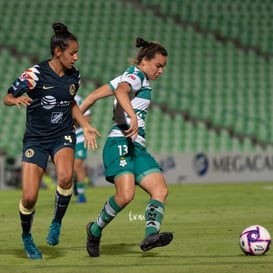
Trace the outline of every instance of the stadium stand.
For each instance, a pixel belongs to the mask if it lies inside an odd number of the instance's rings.
[[[77,64],[82,74],[82,86],[79,92],[83,96],[98,86],[108,81],[128,66],[127,58],[135,55],[134,39],[138,36],[159,41],[167,47],[169,52],[168,64],[161,78],[153,84],[153,103],[147,119],[147,145],[153,153],[172,152],[217,151],[251,151],[262,149],[271,149],[273,130],[273,115],[271,90],[273,86],[272,70],[273,38],[272,1],[240,0],[183,0],[179,1],[157,0],[111,0],[105,1],[65,0],[45,0],[41,1],[15,0],[1,0],[0,9],[7,13],[0,18],[0,78],[2,97],[13,80],[26,68],[39,61],[50,57],[49,40],[52,33],[51,24],[56,21],[63,21],[76,34],[80,42],[79,60]],[[2,127],[0,134],[0,148],[5,148],[10,155],[20,154],[22,136],[24,128],[24,109],[7,108],[1,104],[0,108]],[[99,103],[92,108],[94,126],[105,136],[111,124],[112,97]],[[100,148],[96,153],[101,153],[104,137],[99,142]]]

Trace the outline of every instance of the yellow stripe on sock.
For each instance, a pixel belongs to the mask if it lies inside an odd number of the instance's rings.
[[[60,194],[64,196],[68,196],[72,195],[73,191],[73,186],[69,189],[62,189],[58,184],[57,189],[57,190],[59,193]]]
[[[20,212],[23,214],[28,215],[32,214],[35,210],[35,207],[34,207],[30,209],[25,208],[22,203],[22,200],[20,200],[19,207]]]

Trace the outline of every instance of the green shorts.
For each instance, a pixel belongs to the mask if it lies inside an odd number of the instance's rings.
[[[84,146],[84,142],[78,142],[80,143],[76,143],[75,150],[75,157],[76,159],[80,159],[85,160],[87,157],[87,150]]]
[[[114,183],[114,178],[123,174],[129,173],[134,175],[136,184],[140,184],[145,175],[155,172],[162,172],[161,168],[154,158],[147,152],[146,148],[139,144],[123,137],[108,137],[104,147],[103,154],[103,159],[105,171],[105,177],[108,182]]]

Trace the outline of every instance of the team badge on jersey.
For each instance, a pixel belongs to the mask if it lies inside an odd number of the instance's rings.
[[[76,88],[75,84],[71,84],[69,88],[69,91],[71,95],[74,95],[76,90]]]
[[[33,149],[28,149],[25,151],[25,155],[28,159],[29,158],[33,157],[35,153]]]
[[[123,157],[121,157],[120,160],[120,165],[121,167],[125,167],[127,164],[127,162],[125,158]]]

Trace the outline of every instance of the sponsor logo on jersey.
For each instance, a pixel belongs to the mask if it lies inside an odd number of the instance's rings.
[[[44,109],[49,110],[55,107],[55,106],[60,107],[66,107],[70,105],[71,103],[71,101],[61,101],[57,102],[56,98],[53,96],[51,96],[47,95],[49,96],[44,96],[41,100],[41,104]]]
[[[62,118],[63,114],[62,112],[53,112],[51,118],[51,123],[58,124],[56,123],[60,123],[62,122]]]
[[[43,108],[48,110],[54,108],[56,104],[56,98],[52,96],[44,96],[41,100],[41,104],[43,107]]]
[[[128,78],[132,79],[133,80],[137,79],[136,78],[136,76],[131,74],[127,76],[129,77]]]
[[[49,86],[43,85],[43,89],[46,90],[54,88],[54,86]]]

